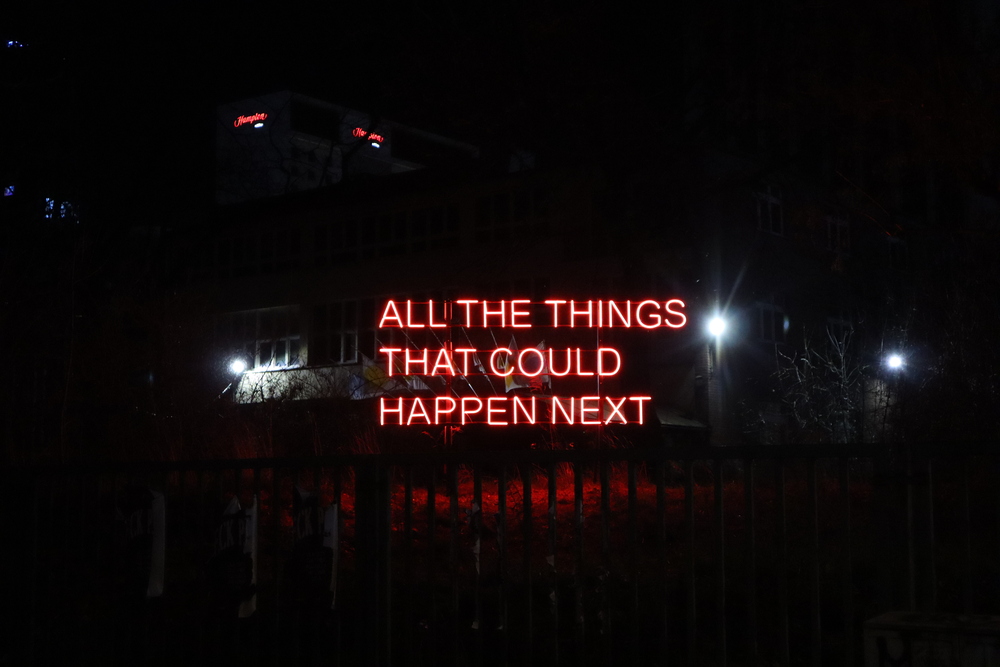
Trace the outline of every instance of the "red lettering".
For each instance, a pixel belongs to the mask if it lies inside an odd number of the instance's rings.
[[[595,372],[591,371],[583,371],[581,356],[581,348],[576,348],[576,357],[577,375],[582,376],[593,376]]]
[[[557,351],[550,348],[548,351],[549,363],[549,374],[554,376],[561,377],[568,375],[571,371],[572,367],[571,353],[571,349],[568,348],[564,350],[566,357],[565,371],[557,371],[555,367],[554,356]]]
[[[502,348],[497,348],[492,351],[490,356],[489,363],[490,369],[493,374],[503,377],[511,375],[514,371],[513,364],[504,364],[508,372],[502,372],[502,369],[498,369],[495,364],[496,356],[501,353],[506,353],[508,357],[512,355],[512,351],[510,349],[501,347]]]
[[[585,310],[575,308],[575,301],[570,300],[570,326],[571,328],[576,326],[576,317],[585,315],[587,319],[586,327],[593,327],[593,301],[587,301],[587,306]]]
[[[387,401],[393,399],[387,399],[384,397],[380,397],[380,423],[385,426],[385,417],[387,413],[396,413],[400,417],[398,422],[401,426],[402,422],[403,398],[394,399],[397,401],[397,408],[394,409],[386,407]]]
[[[637,322],[641,327],[648,329],[653,329],[661,326],[661,317],[658,313],[653,316],[655,319],[655,324],[647,324],[642,321],[642,309],[646,306],[650,304],[657,307],[660,305],[656,301],[650,300],[646,300],[637,305],[635,313]]]
[[[630,397],[629,400],[638,402],[638,412],[639,416],[638,423],[643,425],[644,421],[643,408],[643,403],[646,401],[650,401],[652,397],[646,396],[641,396],[637,397]]]
[[[680,299],[671,299],[665,303],[665,309],[668,314],[677,316],[681,319],[678,323],[674,323],[665,318],[664,317],[663,325],[673,328],[681,328],[686,324],[687,318],[685,314],[671,309],[671,305],[676,305],[680,308],[686,308],[685,302]]]
[[[385,328],[387,320],[396,320],[398,328],[402,328],[405,326],[393,300],[389,300],[386,304],[382,318],[379,324],[379,328]]]
[[[567,413],[566,408],[557,396],[552,396],[552,424],[560,423],[575,424],[574,419],[575,401],[571,398],[567,399],[569,402],[569,409]],[[567,422],[557,422],[557,408],[560,413],[561,411]]]
[[[411,425],[416,417],[422,417],[425,421],[423,422],[428,425],[432,424],[429,414],[428,414],[423,402],[419,397],[413,399],[409,415],[407,421],[407,425]]]
[[[544,302],[552,307],[553,322],[552,327],[559,327],[559,306],[567,302],[564,300],[557,300],[549,299]]]
[[[506,411],[505,408],[497,408],[493,407],[494,402],[507,402],[507,397],[489,397],[487,400],[487,424],[492,425],[507,425],[508,421],[494,421],[492,416],[496,413],[502,413]]]
[[[461,402],[461,408],[460,412],[461,416],[461,424],[464,425],[468,422],[466,417],[481,412],[483,405],[483,403],[481,399],[474,397],[462,397]],[[477,404],[476,405],[475,409],[469,410],[466,406],[473,403]]]
[[[518,396],[513,396],[512,400],[513,423],[518,424],[518,407],[526,419],[525,423],[534,424],[536,423],[536,397],[533,396],[528,398],[531,408],[530,415],[525,407],[522,398]]]
[[[441,424],[441,416],[451,414],[457,406],[457,401],[453,398],[449,396],[441,396],[435,397],[434,418],[434,424]],[[445,401],[451,402],[448,409],[441,409],[441,403]]]
[[[405,375],[409,375],[413,374],[411,370],[411,365],[422,367],[422,371],[418,374],[427,375],[429,350],[425,348],[421,350],[412,350],[406,347],[405,352]],[[416,356],[419,352],[420,356]]]
[[[441,368],[446,372],[439,373],[443,375],[456,375],[457,373],[452,360],[451,355],[449,355],[447,349],[440,349],[430,374],[433,375],[438,375],[438,369]]]
[[[489,302],[483,300],[482,304],[483,316],[483,327],[487,328],[491,326],[489,323],[489,317],[494,316],[500,316],[500,327],[506,327],[505,306],[505,301],[500,301],[500,309],[496,311],[489,310]]]
[[[393,360],[393,353],[397,353],[402,352],[402,348],[380,348],[380,352],[387,355],[387,374],[392,377],[393,373],[394,365]]]
[[[600,410],[600,404],[599,406],[600,396],[585,396],[579,398],[580,408],[580,424],[589,425],[596,425],[602,423],[599,417],[591,420],[587,418],[587,414],[592,413],[596,415]],[[591,407],[587,407],[587,401],[593,401],[598,402],[598,405]]]
[[[631,328],[631,302],[626,300],[626,307],[624,315],[615,301],[608,301],[608,327],[614,327],[614,322],[613,313],[617,313],[621,325],[627,328]]]
[[[530,312],[526,310],[518,310],[516,305],[523,304],[530,304],[532,301],[525,299],[517,299],[511,301],[511,327],[516,328],[530,328],[532,324],[525,322],[519,322],[518,317],[530,317]]]
[[[434,328],[443,328],[447,326],[447,324],[443,322],[439,323],[434,323],[434,312],[433,301],[429,299],[428,304],[428,308],[429,318],[428,316],[429,327]],[[447,318],[447,313],[445,313],[445,314]]]
[[[616,414],[620,417],[623,424],[628,422],[620,410],[622,406],[626,401],[626,397],[621,398],[617,404],[609,397],[605,397],[608,402],[611,406],[611,413],[606,420],[605,425],[611,422]]]
[[[544,369],[544,357],[542,352],[535,348],[527,348],[520,351],[518,355],[518,362],[517,362],[520,373],[528,377],[535,377],[541,374]],[[537,355],[538,361],[538,369],[535,373],[530,373],[525,370],[525,365],[523,362],[524,354],[531,353]]]
[[[621,357],[619,352],[613,348],[598,348],[597,373],[600,376],[611,376],[617,374],[621,367]],[[603,357],[605,353],[611,353],[615,356],[616,364],[614,371],[608,371],[604,369]]]

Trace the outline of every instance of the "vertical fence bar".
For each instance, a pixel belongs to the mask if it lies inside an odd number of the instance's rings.
[[[584,520],[583,507],[584,503],[583,466],[579,459],[573,462],[574,486],[574,565],[575,617],[574,622],[577,653],[577,662],[583,664],[586,654],[586,633],[583,588],[583,569],[584,565],[583,554]]]
[[[668,653],[668,638],[669,626],[668,615],[671,606],[669,600],[670,594],[667,544],[666,505],[666,481],[667,461],[657,461],[655,472],[656,492],[657,542],[662,570],[663,584],[661,592],[659,654],[666,657]]]
[[[907,585],[908,607],[911,611],[916,609],[916,565],[915,542],[914,497],[914,451],[912,443],[906,446],[905,471],[906,533],[907,563],[907,572],[908,578]]]
[[[458,556],[459,528],[458,520],[459,510],[457,463],[453,462],[448,466],[448,486],[450,499],[449,508],[450,516],[449,563],[450,569],[451,603],[452,657],[453,663],[457,667],[459,663],[459,651],[460,645],[459,622]]]
[[[429,664],[433,665],[437,663],[436,652],[438,634],[436,612],[436,559],[436,494],[437,472],[436,465],[431,464],[430,469],[430,477],[427,490],[427,548],[428,570],[428,583],[429,589],[427,598],[429,606],[429,617],[427,630],[429,634]]]
[[[548,465],[548,486],[547,490],[548,502],[548,552],[547,559],[549,567],[550,589],[550,628],[549,632],[551,641],[550,653],[550,664],[558,665],[559,661],[558,604],[558,583],[556,563],[557,531],[556,521],[557,517],[557,469],[555,461],[550,461]]]
[[[848,458],[840,458],[839,463],[839,478],[842,519],[841,525],[843,552],[842,579],[842,598],[844,625],[844,663],[845,667],[854,667],[854,650],[855,636],[853,602],[852,552],[851,543],[851,505],[850,482],[850,464]]]
[[[817,459],[809,459],[807,473],[807,481],[812,528],[812,534],[810,542],[811,579],[810,583],[811,639],[811,654],[812,664],[816,667],[820,667],[822,658],[821,591],[819,548],[819,506],[817,476]]]
[[[926,604],[928,612],[935,612],[937,605],[936,562],[935,553],[935,533],[933,464],[932,459],[929,455],[926,464],[927,468],[926,499],[927,523],[927,559]]]
[[[39,473],[35,472],[32,476],[32,547],[30,590],[29,625],[28,650],[29,664],[36,664],[36,642],[38,630],[38,610],[39,568],[40,512],[39,508],[41,492],[40,488]]]
[[[601,620],[602,656],[606,663],[610,663],[612,659],[611,652],[611,634],[613,629],[611,622],[611,605],[609,592],[611,564],[609,531],[610,515],[610,500],[609,461],[603,457],[599,462],[600,468],[601,516],[601,537],[602,571],[599,579],[601,594],[600,598],[601,611],[600,616]]]
[[[505,465],[501,464],[498,475],[497,489],[498,495],[498,501],[497,524],[499,593],[498,597],[499,609],[498,608],[500,639],[500,665],[507,665],[509,650],[508,639],[509,638],[507,612],[508,587],[507,574],[507,531],[506,522],[507,500],[507,469]]]
[[[274,610],[271,630],[272,634],[272,661],[274,665],[278,666],[281,653],[281,603],[280,592],[281,568],[279,563],[280,553],[280,518],[281,506],[279,476],[279,468],[274,466],[271,470],[271,528],[272,538],[271,553],[273,568],[272,590]]]
[[[744,526],[746,538],[746,577],[747,619],[747,662],[752,665],[757,663],[757,628],[756,605],[756,542],[754,476],[754,461],[751,457],[744,460]]]
[[[776,529],[778,544],[778,618],[777,622],[778,630],[778,645],[779,665],[786,666],[790,664],[789,643],[789,598],[787,548],[787,531],[785,487],[785,462],[782,458],[775,462]]]
[[[687,640],[687,662],[690,667],[695,666],[697,651],[696,561],[695,544],[694,515],[694,460],[685,461],[685,521],[688,539],[687,587],[687,611],[686,618]]]
[[[531,666],[533,655],[533,602],[531,570],[531,564],[532,552],[531,548],[532,528],[532,503],[531,468],[529,464],[522,467],[522,513],[523,545],[523,562],[526,593],[525,615],[526,631],[525,639],[526,643],[525,664]]]
[[[334,592],[334,640],[335,646],[333,654],[334,664],[340,666],[343,662],[342,638],[343,618],[343,607],[341,591],[340,562],[341,544],[343,540],[344,530],[343,489],[343,477],[346,471],[351,470],[346,466],[333,468],[333,503],[337,506],[336,525],[338,539],[333,546],[337,551],[335,558],[336,564],[334,574],[337,583]]]
[[[638,503],[637,494],[637,475],[636,464],[634,460],[628,459],[627,464],[627,489],[629,570],[630,588],[629,613],[630,627],[629,631],[630,641],[630,661],[632,665],[638,665],[639,657],[639,626],[638,589],[638,566],[637,507]]]
[[[407,598],[405,612],[405,623],[403,633],[405,658],[408,664],[414,664],[413,627],[415,621],[414,614],[414,601],[416,596],[413,567],[413,470],[412,465],[407,465],[404,470],[404,513],[403,520],[404,540],[403,544],[405,560],[404,569],[404,574],[407,590]]]
[[[720,457],[714,460],[714,473],[715,517],[718,561],[716,578],[717,594],[716,608],[717,636],[717,662],[721,667],[725,667],[727,663],[726,608],[725,530],[724,509],[724,485],[723,470],[724,460]]]
[[[974,580],[972,564],[971,527],[970,482],[970,457],[964,456],[962,463],[962,480],[961,484],[962,510],[962,525],[964,585],[963,600],[963,612],[968,613],[972,612],[973,600],[973,584]]]
[[[475,616],[473,628],[475,629],[475,665],[482,667],[484,654],[484,635],[481,574],[482,552],[482,527],[485,514],[483,506],[482,487],[482,474],[481,465],[477,463],[473,469],[473,503],[472,524],[474,544],[475,571],[474,592],[474,612]]]

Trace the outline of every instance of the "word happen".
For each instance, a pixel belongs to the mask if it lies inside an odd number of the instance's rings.
[[[428,398],[380,398],[380,424],[425,425],[484,423],[493,426],[547,424],[559,424],[572,425],[643,424],[645,419],[644,404],[652,399],[648,396],[611,397],[605,396],[584,396],[578,397],[496,396],[483,399],[476,397],[435,396]]]
[[[365,138],[380,143],[384,142],[384,137],[373,132],[369,132],[359,127],[355,127],[352,131],[352,136],[360,138]]]
[[[268,113],[257,113],[250,116],[239,116],[234,122],[234,127],[239,127],[242,125],[255,122],[266,120],[268,116]]]
[[[683,300],[673,299],[663,302],[652,300],[637,301],[589,300],[585,301],[549,299],[543,302],[553,327],[588,328],[640,327],[646,329],[665,327],[676,329],[684,327],[688,318],[683,310],[686,306]],[[531,328],[531,301],[527,299],[488,301],[460,299],[450,303],[453,324],[468,328],[489,327]],[[397,302],[389,299],[386,304],[378,328],[444,328],[448,326],[447,318],[441,307],[436,311],[433,300]]]

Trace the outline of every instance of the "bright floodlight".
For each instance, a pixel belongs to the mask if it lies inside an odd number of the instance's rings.
[[[897,369],[901,368],[903,364],[903,360],[901,356],[897,354],[893,354],[888,357],[887,362],[889,368],[893,369]]]
[[[718,337],[722,335],[726,328],[726,322],[720,317],[716,316],[709,321],[708,328],[709,332],[714,336]]]
[[[230,369],[234,374],[239,375],[243,373],[246,369],[246,363],[241,359],[237,358],[232,361],[230,365]]]
[[[380,148],[380,143],[376,141],[371,141],[370,143],[371,147],[376,148]]]
[[[264,124],[263,122],[258,122],[254,124],[253,127],[257,129],[261,128],[265,125]]]

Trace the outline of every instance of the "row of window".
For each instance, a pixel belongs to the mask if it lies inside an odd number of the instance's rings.
[[[780,189],[772,186],[766,186],[754,194],[758,229],[779,236],[785,235],[786,231],[782,193]],[[829,250],[840,253],[849,252],[851,247],[850,226],[846,219],[828,215],[824,216],[825,228],[825,247]]]
[[[422,252],[432,249],[445,249],[457,247],[460,239],[460,215],[457,205],[441,205],[355,219],[332,222],[316,226],[313,232],[314,261],[318,266],[333,265]]]

